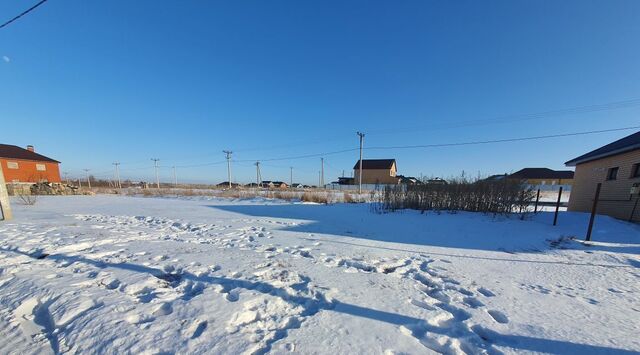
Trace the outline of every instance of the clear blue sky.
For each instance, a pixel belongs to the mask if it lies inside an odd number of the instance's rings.
[[[23,146],[34,144],[38,152],[62,161],[62,170],[78,177],[86,167],[100,177],[112,177],[112,162],[120,160],[123,177],[153,179],[152,158],[161,158],[163,180],[170,181],[171,167],[224,161],[223,149],[234,150],[234,181],[247,182],[255,180],[255,169],[249,161],[341,150],[358,147],[357,129],[366,133],[365,146],[428,144],[530,136],[639,125],[640,101],[610,110],[514,118],[518,115],[640,99],[640,1],[250,1],[50,0],[27,16],[0,30],[0,142]],[[465,171],[473,175],[510,172],[525,167],[563,168],[563,162],[633,131],[568,138],[474,146],[403,150],[366,150],[365,158],[397,158],[399,174],[447,177]],[[263,162],[263,179],[289,181],[289,165],[294,167],[295,181],[316,183],[320,158]],[[226,164],[177,169],[180,181],[219,182],[226,178]],[[357,151],[326,156],[326,181],[331,181],[345,170],[348,175],[357,158]],[[33,4],[37,0],[4,0],[0,2],[0,21],[7,20]]]

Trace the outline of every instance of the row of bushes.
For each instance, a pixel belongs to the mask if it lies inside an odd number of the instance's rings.
[[[378,206],[387,211],[394,211],[400,209],[413,209],[423,211],[463,211],[502,214],[527,212],[535,197],[535,192],[519,181],[508,180],[494,181],[487,181],[483,180],[471,181],[461,178],[445,184],[408,185],[386,186],[378,197]]]

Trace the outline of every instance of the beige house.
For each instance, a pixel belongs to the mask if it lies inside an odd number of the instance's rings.
[[[399,179],[397,176],[397,168],[395,159],[362,159],[362,184],[399,184]],[[359,184],[360,164],[360,160],[358,160],[354,166],[354,183]]]
[[[621,219],[640,222],[640,207],[638,203],[640,188],[640,132],[631,135],[592,151],[565,163],[568,166],[575,166],[574,182],[569,202],[568,211],[590,212],[593,204],[597,184],[602,183],[597,209],[597,213],[607,215]]]
[[[574,172],[569,170],[554,170],[547,168],[525,168],[507,176],[508,179],[512,179],[521,180],[530,185],[571,185],[573,182]]]

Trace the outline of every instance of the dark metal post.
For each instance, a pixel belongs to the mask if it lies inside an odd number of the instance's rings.
[[[637,197],[632,210],[629,218],[629,222],[632,222],[633,220],[634,215],[637,207],[640,196]]]
[[[593,203],[592,208],[588,229],[586,237],[586,241],[590,241],[591,239],[591,235],[596,213],[597,205],[601,188],[601,183],[598,183],[597,186]]]
[[[540,195],[540,188],[539,190],[538,188],[537,193],[534,209],[534,213],[537,213],[537,211]]]
[[[555,226],[557,223],[557,219],[560,205],[563,188],[564,187],[560,186],[557,200],[554,217],[553,225]]]

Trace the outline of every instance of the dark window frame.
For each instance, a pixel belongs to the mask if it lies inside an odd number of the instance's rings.
[[[613,181],[617,180],[617,176],[619,171],[619,167],[610,167],[607,171],[606,181]]]
[[[631,171],[630,178],[640,178],[640,163],[635,163],[637,164],[633,164],[632,167]]]

